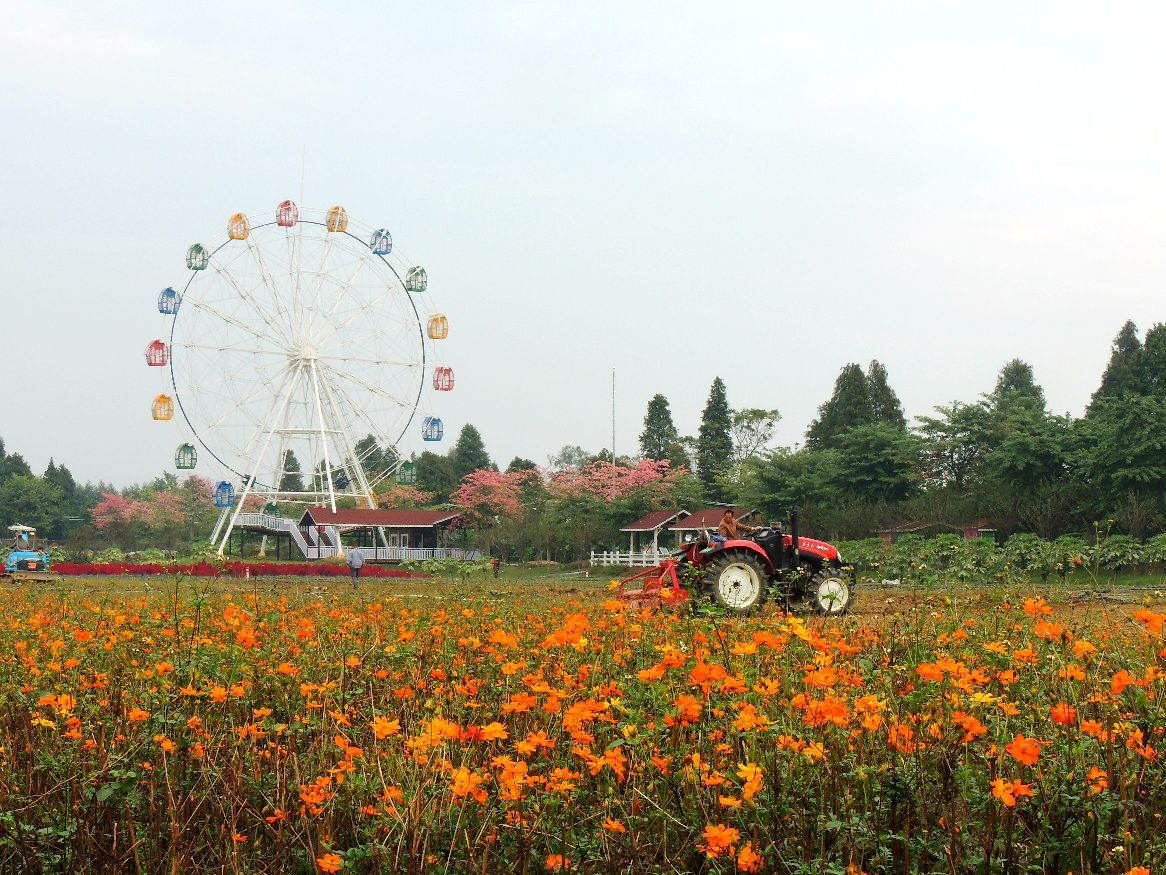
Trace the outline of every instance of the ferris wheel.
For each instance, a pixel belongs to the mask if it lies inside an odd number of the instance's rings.
[[[432,412],[433,393],[452,390],[454,372],[437,357],[438,342],[448,337],[449,322],[429,298],[427,271],[403,258],[389,231],[351,221],[341,205],[326,210],[300,209],[290,199],[266,216],[232,215],[227,224],[227,239],[216,245],[193,244],[185,254],[189,275],[181,289],[166,288],[158,298],[158,310],[171,319],[168,339],[156,339],[145,350],[148,365],[169,368],[170,387],[154,399],[152,418],[165,421],[180,413],[195,438],[177,447],[174,464],[182,470],[196,467],[201,450],[222,468],[226,478],[215,487],[214,502],[222,510],[212,538],[223,549],[249,496],[261,496],[265,503],[295,502],[336,507],[338,500],[355,499],[359,506],[376,507],[375,489],[390,477],[407,483],[411,473],[405,450],[416,436],[429,443],[443,439],[443,421]]]

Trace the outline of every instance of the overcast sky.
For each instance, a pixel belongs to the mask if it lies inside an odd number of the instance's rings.
[[[457,373],[457,390],[439,402],[449,435],[472,421],[501,466],[517,454],[542,462],[564,444],[610,445],[610,370],[617,369],[616,450],[634,451],[649,397],[664,392],[682,432],[694,433],[713,377],[725,379],[731,406],[779,407],[781,443],[797,443],[844,363],[882,360],[909,416],[990,390],[1001,364],[1015,356],[1030,361],[1054,411],[1080,414],[1098,383],[1114,335],[1128,317],[1144,330],[1158,320],[1166,263],[1166,113],[1161,112],[1166,14],[1160,4],[1032,3],[353,3],[249,2],[72,4],[0,0],[0,194],[0,361],[8,391],[0,415],[0,437],[41,471],[52,455],[82,480],[143,481],[168,468],[184,427],[150,420],[149,403],[160,388],[141,351],[166,329],[154,305],[159,289],[183,281],[188,244],[221,239],[230,213],[270,211],[284,197],[298,198],[305,152],[304,204],[343,204],[354,218],[391,229],[396,242],[429,271],[430,289],[452,322],[446,357]]]

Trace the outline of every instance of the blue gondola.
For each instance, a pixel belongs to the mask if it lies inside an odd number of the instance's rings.
[[[378,229],[372,235],[370,241],[370,248],[374,254],[385,256],[390,255],[392,248],[392,237],[388,230],[384,229]]]
[[[158,300],[158,309],[160,313],[168,315],[177,314],[180,300],[178,293],[173,288],[167,287],[160,294]]]
[[[220,481],[215,488],[214,493],[214,506],[221,508],[225,508],[230,507],[233,503],[235,491],[233,486],[228,481]]]
[[[430,416],[425,418],[422,429],[422,436],[424,441],[441,441],[444,433],[442,419]]]
[[[333,477],[334,488],[342,490],[347,488],[350,484],[349,478],[342,472]]]

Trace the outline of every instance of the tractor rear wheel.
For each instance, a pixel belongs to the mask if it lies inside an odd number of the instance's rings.
[[[852,588],[841,570],[825,566],[813,576],[808,585],[807,594],[812,608],[819,614],[831,616],[841,616],[849,610],[853,599]]]
[[[708,566],[705,587],[717,604],[735,613],[746,614],[758,609],[763,605],[768,594],[769,574],[759,559],[746,552],[732,551],[717,556]]]

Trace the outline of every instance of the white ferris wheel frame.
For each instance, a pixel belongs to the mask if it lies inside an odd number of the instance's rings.
[[[242,480],[242,491],[220,516],[211,539],[222,553],[249,496],[262,495],[269,501],[326,504],[335,512],[339,496],[376,508],[375,488],[408,461],[399,447],[421,412],[436,354],[417,300],[428,300],[428,290],[409,292],[404,280],[412,266],[395,247],[381,255],[367,242],[375,229],[349,221],[342,230],[330,229],[326,210],[299,208],[297,222],[289,227],[268,216],[250,226],[244,239],[229,238],[208,252],[207,268],[193,271],[181,291],[170,331],[170,372],[175,401],[196,439],[219,464]],[[287,452],[293,445],[310,447],[305,458],[314,468],[300,472],[312,486],[301,491],[283,490]],[[375,438],[363,454],[358,451],[354,431]],[[200,361],[212,375],[204,385],[192,374]],[[380,453],[380,471],[365,470],[372,452]],[[305,230],[318,251],[305,254]],[[384,350],[390,330],[397,345],[391,353]],[[313,255],[319,258],[317,271],[303,265]],[[335,264],[329,263],[337,240],[342,244]],[[285,264],[272,250],[286,244]]]

